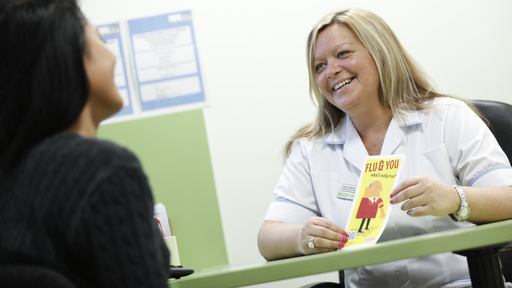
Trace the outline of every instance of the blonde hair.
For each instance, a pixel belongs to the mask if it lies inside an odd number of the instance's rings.
[[[451,97],[436,92],[430,78],[405,50],[389,26],[377,15],[368,11],[354,8],[328,14],[321,19],[312,29],[307,40],[307,63],[309,75],[310,98],[315,98],[319,109],[315,120],[299,129],[295,134],[290,137],[284,148],[284,154],[285,160],[289,155],[295,142],[302,138],[312,138],[326,135],[334,130],[345,113],[326,100],[316,82],[316,72],[314,63],[315,45],[318,34],[330,26],[339,24],[346,25],[355,35],[372,56],[378,70],[380,82],[379,97],[381,104],[393,114],[399,121],[404,119],[406,110],[421,110],[429,107],[427,102],[437,97]]]

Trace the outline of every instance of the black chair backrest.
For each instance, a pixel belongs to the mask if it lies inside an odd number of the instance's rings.
[[[78,288],[65,277],[59,273],[50,269],[42,267],[32,266],[17,265],[15,266],[0,266],[0,287],[5,288]]]
[[[507,155],[510,162],[512,163],[512,105],[500,102],[484,100],[471,100],[470,102],[476,107],[489,122],[491,126],[490,128],[501,147]],[[499,251],[499,254],[502,265],[502,271],[507,282],[512,282],[512,249]]]
[[[490,128],[501,147],[504,151],[508,157],[509,160],[512,164],[512,106],[506,103],[494,101],[484,100],[471,100],[470,102],[475,106],[490,123],[491,127]]]

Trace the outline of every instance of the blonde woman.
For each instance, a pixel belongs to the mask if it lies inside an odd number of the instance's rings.
[[[307,62],[309,71],[310,91],[318,104],[318,113],[315,121],[296,132],[285,146],[286,164],[274,191],[274,197],[258,236],[258,243],[261,254],[268,260],[334,251],[344,247],[348,236],[343,228],[346,224],[352,200],[336,198],[343,186],[356,186],[366,156],[404,154],[406,158],[399,182],[392,194],[391,203],[395,205],[380,241],[384,241],[505,219],[512,218],[512,169],[506,156],[484,122],[465,101],[435,92],[427,76],[407,53],[386,23],[374,13],[358,9],[349,9],[327,15],[312,29],[307,42]],[[346,287],[439,287],[456,282],[471,285],[466,258],[452,253],[443,253],[424,257],[375,265],[345,271]],[[462,209],[462,205],[471,207]]]

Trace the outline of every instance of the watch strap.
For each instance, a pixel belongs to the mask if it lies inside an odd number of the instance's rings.
[[[461,202],[460,201],[460,206],[458,211],[454,214],[449,214],[450,218],[454,221],[458,222],[462,222],[467,220],[469,216],[470,210],[465,194],[461,187],[457,185],[452,185],[452,187],[454,187],[458,194]],[[466,213],[462,212],[467,212],[467,215]]]

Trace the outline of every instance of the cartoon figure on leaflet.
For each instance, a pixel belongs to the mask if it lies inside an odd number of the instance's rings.
[[[362,228],[366,220],[366,225],[365,230],[367,230],[371,219],[376,218],[378,209],[380,212],[380,216],[383,220],[385,217],[384,204],[382,198],[380,198],[380,193],[383,189],[381,181],[376,180],[369,185],[369,187],[366,187],[359,207],[357,212],[356,219],[362,219],[362,221],[358,231],[359,233],[363,233]]]

